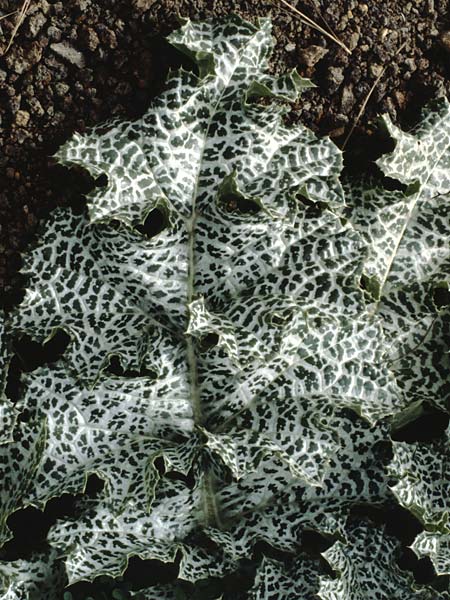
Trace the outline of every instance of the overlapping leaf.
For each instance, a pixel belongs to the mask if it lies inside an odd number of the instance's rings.
[[[181,70],[169,79],[166,90],[139,121],[112,124],[72,138],[56,155],[64,165],[81,165],[95,176],[106,175],[107,184],[88,195],[89,216],[56,210],[23,267],[30,280],[25,300],[10,320],[13,334],[27,333],[42,343],[62,328],[71,340],[60,362],[36,370],[24,377],[20,410],[26,411],[27,422],[17,426],[14,441],[1,447],[0,460],[9,491],[1,494],[1,523],[7,539],[6,519],[18,506],[40,506],[63,493],[82,494],[89,474],[95,473],[106,483],[100,493],[79,503],[76,518],[61,519],[50,529],[48,540],[64,558],[69,582],[123,573],[131,556],[179,563],[179,579],[195,581],[236,571],[260,541],[295,555],[307,529],[343,538],[327,556],[344,577],[321,585],[322,598],[360,599],[382,572],[390,597],[431,598],[427,592],[415,592],[393,564],[394,542],[364,527],[347,529],[347,515],[354,504],[392,502],[386,476],[386,420],[420,399],[444,406],[446,355],[443,344],[448,318],[436,299],[436,289],[446,285],[448,216],[439,174],[445,166],[446,137],[434,141],[438,125],[431,118],[416,135],[429,144],[417,173],[402,165],[405,156],[419,152],[413,137],[401,138],[391,174],[416,187],[408,196],[398,192],[374,194],[354,185],[348,199],[355,209],[344,222],[344,195],[338,178],[342,164],[340,151],[327,139],[319,139],[302,126],[287,128],[282,119],[287,109],[278,100],[293,101],[307,84],[294,72],[278,79],[266,74],[271,45],[269,21],[263,20],[257,27],[233,17],[223,23],[187,23],[170,39],[198,62],[199,76]],[[267,558],[261,562],[249,599],[288,598],[294,593],[307,597],[317,592],[318,574],[303,556],[288,569]],[[361,572],[361,554],[364,544],[381,546],[382,561]],[[157,209],[165,215],[166,227],[151,238],[145,232]],[[363,274],[375,299],[368,308],[359,282]],[[412,264],[410,254],[417,240],[419,260]],[[276,595],[271,597],[270,580],[277,580]],[[382,221],[387,223],[385,235],[378,235]],[[263,106],[255,102],[260,96],[270,99]],[[160,596],[173,597],[169,587]]]
[[[385,190],[371,181],[348,185],[348,200],[352,220],[369,245],[369,255],[364,269],[368,289],[374,297],[373,311],[381,317],[390,347],[391,367],[399,384],[410,401],[429,401],[444,409],[449,409],[450,387],[448,376],[450,365],[448,335],[450,316],[447,303],[440,301],[440,294],[448,293],[450,277],[450,186],[449,167],[450,145],[450,106],[446,100],[440,100],[432,110],[425,111],[421,122],[413,132],[405,133],[393,125],[389,118],[385,116],[385,124],[396,145],[393,152],[379,159],[378,164],[386,176],[397,179],[408,187],[405,192]]]
[[[450,428],[443,437],[429,444],[411,444],[394,442],[394,457],[390,467],[391,475],[399,481],[391,488],[401,504],[416,514],[427,527],[445,532],[450,532],[450,499],[449,495],[450,467]]]
[[[439,575],[450,575],[450,534],[443,534],[424,531],[417,536],[411,547],[419,558],[428,557],[432,562],[436,572]]]
[[[394,478],[399,481],[391,488],[400,503],[416,515],[423,523],[426,529],[415,538],[412,548],[419,557],[426,556],[430,558],[438,574],[448,574],[450,570],[450,504],[449,493],[450,471],[450,428],[442,438],[430,444],[418,444],[394,443],[394,458],[389,468]]]
[[[411,574],[400,571],[396,563],[396,559],[399,551],[399,542],[372,524],[362,522],[353,524],[348,528],[347,543],[337,542],[323,554],[325,558],[339,575],[336,579],[322,578],[319,596],[322,600],[381,600],[385,598],[395,598],[399,600],[408,600],[417,599],[430,600],[439,598],[439,593],[430,588],[425,588],[414,590],[414,582]]]
[[[17,417],[17,413],[12,404],[5,395],[5,390],[8,360],[7,345],[5,338],[5,322],[3,312],[0,315],[0,444],[11,441],[12,437],[12,431]]]
[[[58,561],[57,552],[53,549],[45,552],[41,552],[34,555],[28,560],[22,559],[6,563],[0,561],[1,600],[40,600],[44,598],[50,600],[60,600],[66,583],[66,578],[63,564]]]
[[[300,598],[303,600],[313,600],[317,597],[317,593],[319,586],[319,581],[320,567],[317,559],[313,559],[305,555],[299,555],[294,563],[287,568],[279,562],[268,558],[264,558],[256,574],[254,587],[252,589],[249,596],[249,600],[297,600]]]

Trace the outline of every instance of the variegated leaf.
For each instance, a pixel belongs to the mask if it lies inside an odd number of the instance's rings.
[[[395,150],[377,161],[385,176],[397,179],[408,187],[406,192],[384,190],[373,181],[347,183],[348,215],[369,245],[369,253],[364,269],[366,286],[374,298],[373,311],[381,318],[387,337],[391,368],[409,401],[429,401],[444,409],[450,409],[450,386],[448,378],[450,363],[448,332],[450,317],[448,307],[436,306],[435,295],[442,288],[449,290],[450,274],[450,178],[448,173],[450,162],[450,105],[444,98],[431,110],[424,111],[423,119],[413,132],[406,133],[394,126],[388,117],[384,118],[385,125],[395,142]]]
[[[412,574],[401,571],[395,562],[401,545],[395,539],[389,536],[372,524],[363,522],[351,525],[348,529],[346,542],[339,541],[326,551],[323,555],[338,575],[336,579],[322,578],[319,595],[322,600],[383,600],[389,598],[394,598],[400,600],[438,600],[440,596],[433,588],[414,589],[415,585]]]
[[[0,562],[0,600],[6,600],[49,600],[61,600],[63,591],[66,584],[66,579],[63,562],[59,560],[57,550],[52,549],[45,552],[37,553],[31,556],[29,560],[21,559],[10,562]]]
[[[318,559],[313,559],[305,555],[299,555],[296,559],[294,563],[287,568],[281,563],[272,559],[264,558],[256,573],[255,583],[249,595],[249,600],[315,600],[317,597],[317,592],[319,588],[319,577],[320,571]]]
[[[450,534],[441,534],[437,532],[422,531],[415,539],[411,547],[419,558],[425,557],[429,557],[438,575],[450,575]]]
[[[418,443],[412,444],[397,442],[393,443],[394,456],[390,466],[391,475],[397,480],[392,490],[401,504],[413,512],[425,525],[433,530],[439,530],[446,533],[450,533],[450,497],[449,493],[450,481],[450,429],[449,427],[443,437],[429,444]]]
[[[65,560],[69,582],[123,574],[131,556],[179,563],[179,578],[193,582],[238,571],[260,541],[295,555],[306,529],[340,536],[344,541],[329,554],[331,562],[345,558],[345,577],[321,587],[322,597],[362,600],[366,578],[360,567],[363,544],[382,544],[382,562],[370,565],[369,579],[386,570],[386,588],[393,597],[430,598],[409,588],[409,580],[393,568],[394,543],[380,533],[346,528],[350,508],[361,503],[384,504],[393,499],[386,478],[388,420],[420,398],[442,403],[442,373],[447,361],[443,346],[448,317],[435,303],[434,289],[446,285],[448,252],[441,238],[447,233],[446,206],[428,188],[439,188],[435,171],[413,174],[423,188],[407,196],[362,194],[353,215],[346,214],[340,181],[341,153],[328,138],[320,139],[302,126],[288,127],[283,119],[287,109],[280,101],[293,101],[308,84],[294,72],[278,78],[266,74],[272,44],[269,20],[255,26],[232,16],[224,22],[186,23],[169,40],[197,61],[199,76],[181,70],[170,77],[164,92],[137,122],[115,122],[74,137],[56,153],[61,164],[79,165],[108,182],[88,195],[88,215],[56,210],[23,266],[29,284],[24,302],[11,316],[10,333],[46,341],[62,328],[71,340],[60,362],[39,368],[23,378],[23,395],[18,408],[27,411],[28,423],[16,426],[14,441],[0,447],[0,460],[9,492],[1,494],[1,525],[7,538],[6,519],[17,508],[31,504],[39,507],[63,493],[82,493],[88,476],[95,472],[106,484],[94,499],[86,497],[78,505],[76,517],[57,521],[47,538]],[[267,559],[258,570],[252,598],[270,598],[270,579],[278,578],[276,593],[311,595],[318,579],[301,557],[287,570]],[[166,226],[155,236],[146,236],[146,218],[153,219],[155,208],[165,214]],[[363,275],[377,282],[378,295],[369,308],[359,283]],[[420,261],[413,265],[409,252],[418,234]],[[389,220],[386,236],[378,236],[378,220]],[[412,179],[408,165],[400,180]],[[394,197],[399,212],[386,207]],[[167,588],[161,588],[162,597],[172,598]]]

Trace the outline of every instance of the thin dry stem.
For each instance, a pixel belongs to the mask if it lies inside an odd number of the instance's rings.
[[[368,102],[371,96],[382,77],[385,71],[386,65],[381,71],[372,85],[367,95],[362,104],[354,122],[353,122],[352,126],[345,139],[342,145],[342,150],[345,148],[354,130],[365,110]]]
[[[291,4],[286,0],[279,0],[283,5],[293,12],[297,16],[299,17],[300,21],[323,34],[337,44],[342,48],[349,54],[351,54],[351,50],[334,34],[329,32],[298,9]]]
[[[24,1],[19,11],[15,11],[9,14],[19,13],[18,14],[15,25],[13,29],[8,43],[6,49],[2,52],[3,55],[7,53],[12,45],[16,35],[20,27],[24,20],[31,3],[31,0],[24,0]]]
[[[0,15],[0,21],[13,15],[18,13],[19,11],[20,10],[15,10],[11,12],[4,15]]]
[[[366,97],[363,102],[354,122],[344,141],[342,145],[342,150],[344,150],[350,138],[353,133],[355,128],[364,112],[366,108],[368,102],[375,89],[382,77],[386,69],[386,64],[377,77],[370,89]],[[397,51],[397,54],[401,52],[407,43],[405,41],[400,47]]]

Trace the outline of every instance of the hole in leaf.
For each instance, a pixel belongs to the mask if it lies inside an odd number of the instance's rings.
[[[380,463],[386,465],[392,461],[393,455],[392,444],[386,440],[382,440],[384,441],[379,441],[374,444],[373,449],[374,454],[377,458]]]
[[[305,206],[305,207],[312,208],[317,208],[317,203],[313,202],[313,201],[302,194],[297,194],[296,199],[297,197],[298,202]]]
[[[84,211],[86,204],[86,195],[95,188],[95,179],[82,167],[78,165],[73,165],[69,168],[56,164],[51,167],[49,175],[52,181],[52,186],[54,190],[54,197],[64,197],[65,200],[75,214],[80,214]]]
[[[402,548],[402,552],[397,561],[398,566],[403,570],[411,571],[417,584],[430,584],[436,577],[436,575],[431,560],[427,557],[419,559],[411,549],[407,548]]]
[[[20,422],[26,423],[30,421],[30,416],[31,418],[30,411],[29,413],[28,409],[25,409],[23,410],[22,410],[17,419]]]
[[[20,360],[17,355],[14,355],[11,360],[9,366],[7,375],[5,392],[7,397],[14,403],[18,401],[20,396],[20,379],[22,371]]]
[[[7,524],[13,535],[13,537],[4,545],[0,551],[0,560],[16,560],[22,558],[28,558],[34,551],[38,551],[45,546],[48,531],[53,524],[59,519],[66,517],[72,517],[75,513],[75,505],[77,498],[68,494],[63,494],[62,496],[49,500],[46,505],[44,511],[31,507],[18,510],[8,517]]]
[[[408,423],[404,426],[392,432],[391,437],[394,441],[411,443],[416,442],[430,442],[443,436],[448,426],[450,417],[445,413],[438,410],[430,405],[423,405],[423,413],[416,419]]]
[[[25,296],[25,283],[27,279],[23,274],[17,272],[23,264],[18,253],[14,253],[10,258],[6,260],[7,265],[6,268],[7,272],[12,273],[13,277],[11,282],[11,286],[6,287],[0,296],[0,309],[3,309],[5,313],[9,313],[11,311],[22,302]]]
[[[418,534],[422,531],[423,527],[419,520],[409,511],[399,506],[397,506],[385,512],[386,533],[397,538],[405,545],[410,545]]]
[[[136,556],[133,556],[129,559],[128,566],[123,576],[126,581],[131,583],[133,588],[138,589],[152,586],[158,584],[169,583],[177,578],[179,568],[177,564],[173,563],[166,563],[155,560],[144,560]]]
[[[156,470],[157,470],[160,477],[163,477],[165,473],[165,465],[164,460],[163,458],[159,456],[153,462],[153,464]]]
[[[187,538],[189,544],[191,544],[194,546],[199,547],[212,553],[216,551],[220,546],[212,539],[202,530],[194,530]]]
[[[183,482],[189,489],[193,489],[195,485],[195,479],[194,474],[192,469],[185,475],[176,471],[166,471],[163,476],[170,480]]]
[[[255,214],[259,212],[261,208],[257,203],[251,200],[242,197],[237,194],[229,193],[225,193],[221,198],[221,202],[226,212],[234,213],[247,214]]]
[[[131,587],[128,583],[123,583],[123,577],[119,577],[115,579],[105,576],[96,577],[93,582],[81,581],[72,585],[67,587],[62,600],[92,600],[122,600],[127,600],[130,598],[128,591]]]
[[[444,575],[440,576],[435,576],[435,577],[432,583],[433,586],[437,591],[444,592],[448,591],[450,588],[450,575]]]
[[[395,179],[388,177],[384,176],[382,180],[382,187],[385,189],[389,191],[398,191],[405,192],[408,188],[408,186]]]
[[[102,188],[107,186],[108,184],[108,178],[106,174],[104,173],[100,174],[95,180],[95,186],[98,187]]]
[[[291,557],[289,553],[278,549],[271,546],[268,542],[259,540],[254,546],[254,557],[258,562],[264,558],[264,557],[268,557],[283,563],[287,563]]]
[[[384,509],[366,504],[360,504],[352,508],[351,513],[352,518],[370,520],[378,527],[386,526],[386,534],[395,537],[404,545],[410,545],[423,528],[419,520],[407,510],[399,506],[387,507]]]
[[[144,235],[148,238],[152,238],[160,233],[167,227],[168,223],[167,217],[162,210],[156,208],[150,211],[142,225],[136,225],[135,228],[137,231]]]
[[[119,377],[130,378],[136,378],[145,377],[153,380],[157,378],[157,373],[147,368],[142,364],[140,370],[128,369],[124,369],[122,365],[118,356],[111,356],[109,362],[108,366],[105,368],[105,372]]]
[[[315,531],[311,530],[304,530],[301,534],[301,542],[302,550],[310,554],[320,554],[326,551],[330,547],[332,546],[335,540],[332,538],[327,538],[319,533]]]
[[[58,329],[49,341],[42,344],[35,341],[29,336],[25,334],[13,343],[13,349],[19,361],[19,366],[22,371],[29,372],[34,370],[40,366],[57,361],[64,353],[70,342],[70,337],[63,329]]]
[[[103,490],[106,482],[95,474],[93,473],[89,475],[86,483],[85,494],[91,498],[94,498],[99,495],[102,490]]]
[[[201,339],[199,343],[199,351],[202,353],[206,352],[213,347],[216,346],[219,340],[219,336],[218,335],[214,333],[210,333],[202,338]]]
[[[450,305],[450,291],[443,287],[436,287],[433,291],[433,300],[437,308],[442,308],[442,307]]]
[[[49,341],[45,343],[43,347],[46,360],[48,363],[54,362],[62,356],[67,348],[71,340],[70,336],[63,330],[59,329],[56,332]]]

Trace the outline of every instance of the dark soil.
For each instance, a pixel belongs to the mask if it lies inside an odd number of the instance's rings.
[[[298,8],[324,26],[328,25],[352,51],[350,56],[336,44],[307,26],[276,0],[78,0],[34,0],[7,54],[0,57],[0,282],[9,293],[16,285],[21,252],[35,231],[38,223],[55,205],[80,202],[91,182],[54,165],[49,156],[73,133],[117,115],[135,117],[142,113],[162,87],[168,69],[181,64],[184,59],[164,42],[164,36],[177,26],[177,14],[195,19],[226,15],[233,11],[250,20],[267,15],[272,16],[276,46],[271,68],[278,73],[294,66],[318,85],[317,89],[307,94],[293,110],[292,120],[300,120],[321,134],[326,134],[342,144],[380,71],[385,69],[347,146],[353,150],[367,146],[366,139],[375,130],[375,116],[387,111],[396,122],[409,125],[427,99],[449,91],[450,25],[449,0],[332,0],[298,2]],[[5,48],[15,23],[15,15],[1,20],[0,44]],[[18,8],[20,0],[0,0],[0,16]]]

